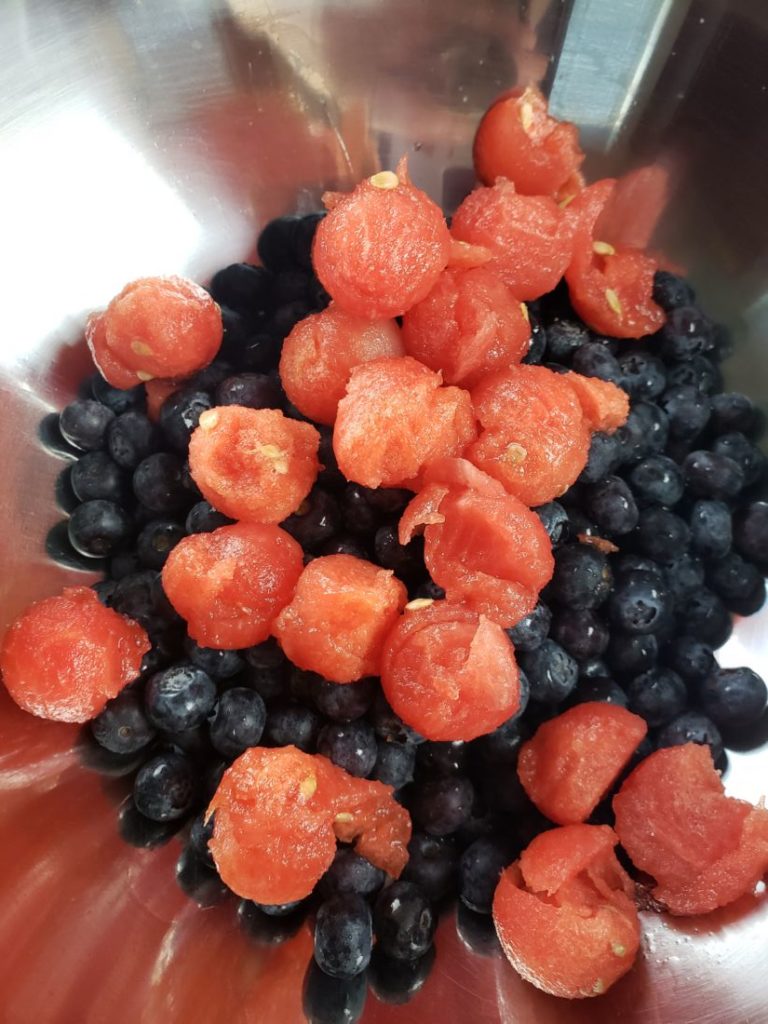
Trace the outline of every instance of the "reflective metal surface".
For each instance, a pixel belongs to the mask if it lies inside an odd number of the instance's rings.
[[[60,515],[52,495],[62,465],[36,436],[39,418],[70,400],[88,365],[81,334],[84,315],[137,275],[176,271],[204,280],[215,267],[251,254],[259,226],[277,213],[314,208],[324,188],[341,187],[408,152],[413,178],[451,209],[471,181],[470,144],[477,117],[494,95],[515,81],[541,80],[551,90],[555,111],[582,124],[593,175],[659,161],[671,174],[673,198],[655,242],[688,270],[710,311],[730,324],[737,340],[730,381],[767,405],[768,375],[764,341],[768,324],[768,5],[758,0],[527,0],[357,0],[335,3],[306,0],[6,0],[0,7],[0,258],[0,468],[0,628],[32,599],[89,576],[57,567],[45,555],[44,538]],[[114,806],[122,790],[81,768],[74,730],[29,719],[14,708],[0,693],[0,1020],[9,1024],[125,1024],[136,1021],[301,1021],[299,989],[310,947],[306,931],[275,952],[258,951],[236,927],[230,905],[200,911],[177,889],[173,877],[176,842],[155,853],[130,848],[116,834]],[[631,1021],[640,1024],[763,1024],[768,1018],[768,912],[764,895],[694,922],[647,919],[644,955],[633,972],[601,1000],[570,1005],[544,996],[522,983],[499,956],[470,954],[451,914],[440,925],[437,964],[423,990],[407,1006],[394,1009],[369,996],[364,1020],[497,1024]],[[720,660],[768,671],[766,611],[739,626]],[[756,799],[768,788],[765,753],[735,753],[726,780],[731,791]]]

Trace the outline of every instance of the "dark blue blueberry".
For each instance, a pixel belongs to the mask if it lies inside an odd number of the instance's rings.
[[[548,591],[553,599],[565,606],[581,609],[596,608],[608,597],[612,582],[612,573],[606,556],[592,544],[571,543],[561,546],[555,553],[555,571]]]
[[[167,443],[175,450],[181,452],[187,451],[192,433],[197,427],[202,414],[213,407],[214,403],[209,392],[190,386],[186,386],[170,395],[163,404],[160,411],[160,424]]]
[[[611,560],[613,573],[616,578],[631,572],[646,572],[656,575],[660,581],[664,579],[664,572],[662,567],[651,558],[630,552],[619,552]]]
[[[712,445],[713,454],[722,458],[728,458],[739,465],[742,471],[745,486],[750,486],[758,481],[764,476],[767,462],[766,457],[763,452],[752,443],[744,434],[737,432],[731,432],[717,437]]]
[[[188,534],[211,532],[223,526],[232,524],[233,520],[213,508],[208,501],[202,500],[193,505],[186,518],[185,528]]]
[[[105,379],[99,374],[95,374],[91,380],[91,391],[95,399],[110,409],[118,416],[129,411],[144,411],[145,405],[145,390],[142,384],[130,389],[118,389],[107,383]]]
[[[179,523],[168,519],[156,519],[149,522],[139,533],[136,543],[136,550],[141,563],[145,568],[158,570],[163,567],[170,553],[173,549],[185,535],[185,530]]]
[[[425,954],[417,959],[406,961],[393,959],[381,953],[377,946],[374,950],[368,972],[368,977],[371,989],[380,1001],[393,1005],[403,1005],[410,1001],[423,986],[427,979],[435,962],[435,949],[432,945]]]
[[[162,436],[158,427],[142,412],[135,410],[130,410],[120,415],[110,424],[107,434],[107,445],[110,456],[121,467],[127,469],[135,469],[144,458],[160,449],[162,442]]]
[[[668,417],[669,433],[671,438],[690,441],[697,437],[707,425],[711,411],[711,401],[707,395],[692,385],[674,385],[667,388],[659,399],[659,404]]]
[[[241,900],[238,906],[237,917],[238,923],[251,940],[260,946],[271,947],[279,945],[293,937],[303,925],[306,918],[306,904],[302,902],[295,910],[284,915],[266,914],[263,906],[248,900]],[[335,985],[351,984],[330,978],[322,973],[311,958],[310,964],[320,977]],[[317,1017],[318,1022],[323,1018]]]
[[[348,846],[342,846],[337,851],[332,863],[318,884],[320,891],[324,898],[340,893],[354,893],[364,896],[371,896],[381,889],[386,879],[386,873]]]
[[[195,849],[189,843],[182,851],[176,863],[176,881],[183,892],[200,908],[210,908],[223,902],[231,892],[218,875],[214,867],[199,857]]]
[[[474,797],[474,789],[470,780],[462,776],[451,775],[445,777],[427,778],[415,784],[411,798],[411,815],[416,825],[424,831],[437,836],[445,836],[453,833],[470,818]]]
[[[420,536],[413,539],[406,545],[399,543],[397,525],[384,525],[377,530],[374,537],[374,550],[375,560],[383,567],[394,571],[397,576],[405,580],[413,580],[424,576],[423,545],[423,540]]]
[[[274,638],[270,638],[261,643],[246,649],[241,652],[247,663],[254,668],[260,669],[283,668],[287,663],[286,656]]]
[[[658,749],[693,743],[709,746],[713,761],[717,767],[724,755],[724,747],[722,737],[716,725],[710,718],[696,711],[688,711],[678,715],[664,725],[657,735],[656,744]]]
[[[311,302],[311,290],[312,280],[310,275],[299,269],[290,269],[282,272],[275,277],[274,297],[277,304],[281,305],[296,301],[302,301]]]
[[[587,462],[578,479],[579,484],[595,484],[607,477],[616,470],[621,463],[624,455],[621,440],[617,434],[610,435],[598,431],[592,435]]]
[[[523,618],[514,626],[506,630],[507,634],[515,647],[519,651],[528,651],[540,646],[549,634],[552,614],[547,605],[540,601],[536,606],[533,611]]]
[[[306,973],[303,990],[302,1008],[308,1024],[355,1024],[363,1017],[368,989],[365,973],[350,979],[333,978],[322,971],[313,958]],[[263,929],[259,929],[258,939],[263,942]],[[252,935],[255,929],[250,928]]]
[[[335,722],[347,723],[360,718],[369,710],[376,692],[376,681],[372,678],[367,678],[348,684],[337,684],[318,677],[311,687],[311,698],[319,712],[325,717]]]
[[[133,796],[136,807],[144,816],[154,821],[163,822],[177,820],[186,816],[193,806],[197,793],[195,773],[192,764],[185,755],[174,751],[168,751],[155,756],[145,763],[139,771],[134,782]]]
[[[694,355],[691,359],[675,364],[667,372],[667,387],[692,386],[708,396],[721,389],[723,385],[722,376],[718,366],[711,359],[703,355]]]
[[[695,306],[676,307],[668,314],[667,321],[660,331],[661,353],[666,360],[683,361],[710,351],[714,348],[714,334],[712,322]]]
[[[679,609],[681,632],[706,642],[716,649],[722,646],[730,636],[733,626],[730,614],[718,596],[711,591],[702,587],[688,597],[687,601]]]
[[[267,223],[260,233],[257,245],[258,256],[261,262],[266,268],[274,273],[279,273],[285,270],[290,270],[296,268],[296,239],[299,232],[306,229],[300,228],[301,220],[298,216],[282,216]]]
[[[461,901],[469,908],[479,913],[490,914],[494,895],[501,874],[513,858],[508,842],[500,838],[483,837],[476,840],[462,854],[459,864],[459,893]]]
[[[282,918],[292,916],[300,909],[304,909],[306,906],[304,899],[281,904],[269,904],[253,903],[253,906],[269,917],[274,918]]]
[[[155,730],[145,715],[141,695],[134,691],[126,689],[107,703],[103,711],[91,721],[91,732],[98,743],[107,750],[117,754],[131,754],[146,747],[155,736]]]
[[[529,682],[531,699],[546,704],[557,704],[566,699],[578,683],[578,664],[561,646],[551,639],[547,639],[535,650],[521,653],[519,660]]]
[[[317,737],[321,724],[319,717],[312,709],[295,704],[285,703],[277,703],[268,710],[264,738],[271,746],[293,745],[306,753],[312,753],[316,750]]]
[[[419,746],[416,755],[417,774],[421,777],[444,777],[456,774],[462,774],[466,771],[467,761],[467,751],[466,744],[462,741],[427,741]]]
[[[282,305],[277,308],[267,324],[266,330],[276,338],[284,339],[298,322],[306,318],[311,313],[311,308],[307,300],[296,300]]]
[[[691,287],[686,280],[668,271],[659,270],[654,274],[653,293],[654,300],[668,313],[683,306],[689,306],[695,301],[695,295]]]
[[[671,720],[685,709],[688,696],[685,684],[678,674],[671,669],[657,666],[636,677],[626,686],[629,709],[644,718],[650,727],[657,727]]]
[[[631,349],[626,351],[622,351],[618,357],[618,361],[622,374],[620,382],[623,389],[635,400],[652,400],[659,396],[665,389],[667,385],[666,371],[662,360],[643,349]]]
[[[111,579],[103,579],[91,585],[92,588],[96,593],[101,603],[107,607],[111,607],[111,600],[114,594],[117,585],[115,580]]]
[[[657,454],[650,456],[634,465],[628,475],[628,481],[640,505],[656,504],[669,508],[681,500],[684,492],[683,475],[675,462],[666,456]]]
[[[126,475],[116,463],[103,451],[93,451],[85,454],[72,465],[70,472],[70,480],[75,496],[82,502],[98,499],[108,500],[119,504],[123,503],[130,492]]]
[[[170,732],[182,732],[196,727],[203,723],[214,706],[216,698],[216,687],[212,680],[202,669],[191,665],[182,664],[173,666],[154,675],[148,680],[145,695],[146,712],[149,719],[157,728]]]
[[[269,374],[257,373],[243,373],[225,378],[218,386],[215,393],[215,406],[235,405],[255,409],[280,409],[282,394],[278,379]]]
[[[572,360],[572,367],[574,371],[589,377],[594,377],[617,384],[621,384],[622,370],[617,360],[608,347],[596,341],[592,341],[581,346],[574,354]]]
[[[528,309],[531,332],[531,338],[528,351],[521,361],[526,364],[537,365],[541,363],[545,352],[547,339],[545,329],[539,316],[533,311],[529,305]]]
[[[698,684],[711,673],[716,664],[712,648],[707,643],[692,637],[683,635],[674,638],[666,651],[665,659],[670,667],[688,684]]]
[[[193,497],[184,484],[184,464],[179,457],[170,453],[163,452],[150,455],[139,464],[134,473],[133,480],[133,487],[136,498],[145,506],[154,512],[165,513],[180,511],[193,503]]]
[[[80,554],[90,557],[103,557],[108,556],[125,544],[132,537],[134,530],[133,521],[123,507],[111,501],[97,499],[85,502],[74,510],[68,522],[68,537],[71,544]]]
[[[365,560],[370,560],[370,553],[357,538],[341,534],[333,537],[320,546],[319,555],[330,555],[343,554],[348,555]]]
[[[664,562],[663,567],[663,578],[665,586],[671,596],[676,607],[683,607],[690,597],[697,593],[704,583],[705,577],[705,571],[703,563],[700,558],[689,553],[683,552],[676,557]]]
[[[377,745],[378,749],[376,762],[369,778],[373,779],[389,785],[398,790],[413,781],[417,748],[411,744],[403,744],[378,740]]]
[[[533,509],[538,516],[554,547],[566,538],[568,530],[568,512],[557,502],[553,501]]]
[[[216,302],[248,317],[257,316],[270,302],[270,297],[274,283],[273,277],[265,268],[245,263],[236,263],[219,270],[212,279],[209,290]]]
[[[248,372],[271,372],[277,369],[279,362],[281,350],[282,335],[278,335],[265,329],[250,334],[246,341],[238,346],[238,353],[235,360],[239,369]]]
[[[367,489],[357,484],[349,483],[344,490],[341,501],[342,517],[346,530],[353,534],[360,536],[373,535],[379,524],[379,518],[377,513],[370,504],[366,493]]]
[[[322,425],[315,425],[320,435],[320,442],[318,452],[318,458],[323,467],[318,476],[317,481],[318,485],[336,491],[346,486],[346,480],[339,470],[333,447],[333,429]]]
[[[210,867],[214,867],[214,860],[208,844],[213,835],[215,819],[215,812],[206,818],[207,812],[202,812],[192,821],[189,837],[189,844],[199,858]]]
[[[728,392],[714,395],[712,399],[712,413],[709,426],[713,434],[717,435],[728,434],[733,432],[749,435],[759,427],[759,414],[750,398],[738,392]]]
[[[637,571],[622,575],[617,581],[608,603],[608,609],[610,617],[615,626],[629,634],[649,634],[657,631],[670,617],[672,610],[672,602],[668,591],[655,574]]]
[[[597,483],[584,487],[584,503],[587,513],[603,535],[620,536],[631,532],[639,521],[639,511],[631,490],[624,480],[616,476],[609,476]]]
[[[623,707],[628,707],[628,698],[626,692],[613,680],[607,677],[598,677],[581,681],[572,698],[576,703],[591,702],[607,703]]]
[[[669,435],[669,424],[667,414],[658,405],[646,402],[636,402],[631,409],[626,423],[617,430],[616,435],[621,445],[622,462],[629,465],[652,454],[663,451],[667,443]]]
[[[713,667],[712,671],[708,674],[699,692],[703,710],[720,729],[727,729],[749,724],[758,720],[765,710],[768,693],[765,682],[758,674],[748,667],[725,669]]]
[[[576,690],[572,694],[572,698],[578,699],[579,690],[583,683],[595,680],[608,680],[611,676],[611,672],[606,662],[602,656],[598,655],[594,655],[590,657],[582,660],[578,663],[579,675],[579,682]]]
[[[436,917],[429,901],[419,887],[412,882],[400,880],[395,882],[380,893],[374,908],[374,926],[379,946],[384,954],[396,960],[414,960],[424,955],[433,942],[436,925]]]
[[[663,508],[651,507],[641,512],[636,530],[633,536],[638,549],[641,553],[657,561],[667,561],[675,558],[687,549],[690,539],[690,531],[684,519],[672,512]]]
[[[370,714],[370,719],[377,736],[384,741],[406,744],[416,744],[424,742],[423,738],[404,722],[389,705],[382,691],[377,691]]]
[[[764,569],[768,564],[768,501],[755,501],[735,513],[733,521],[733,529],[734,545],[743,556]]]
[[[155,849],[168,843],[177,833],[181,827],[181,821],[177,819],[164,821],[151,820],[137,809],[133,797],[128,797],[118,813],[118,830],[122,839],[131,846],[142,849]]]
[[[292,700],[308,705],[313,704],[312,697],[315,686],[323,678],[316,673],[290,665],[288,672],[288,692]]]
[[[732,522],[730,509],[726,504],[720,501],[698,500],[692,505],[689,515],[689,523],[691,534],[691,549],[706,559],[722,558],[730,551],[732,540]]]
[[[191,377],[185,383],[185,387],[195,391],[212,392],[225,379],[233,374],[233,365],[221,359],[216,359]]]
[[[264,701],[270,702],[286,696],[286,673],[284,667],[280,666],[269,668],[258,668],[247,665],[245,669],[239,674],[234,681],[238,686],[248,686],[261,696]]]
[[[549,359],[562,363],[568,362],[577,349],[590,341],[590,333],[583,323],[571,320],[555,318],[546,326],[546,354]]]
[[[128,574],[119,580],[112,601],[112,607],[117,611],[133,619],[146,629],[156,627],[159,619],[169,620],[160,584],[159,573],[149,570]]]
[[[413,883],[423,892],[428,900],[437,903],[452,892],[455,888],[457,881],[458,853],[453,841],[415,830],[408,844],[409,860],[402,876],[403,880]]]
[[[329,723],[320,730],[317,741],[317,751],[351,775],[362,778],[367,777],[374,767],[378,754],[378,748],[374,731],[369,722],[358,720],[346,723]]]
[[[184,644],[185,653],[192,664],[201,669],[214,680],[222,680],[231,678],[244,668],[244,660],[236,650],[224,650],[202,647],[190,638],[186,638]]]
[[[551,636],[565,651],[579,662],[602,654],[606,650],[609,639],[609,630],[604,621],[591,610],[564,608],[559,610],[552,623]]]
[[[107,429],[116,418],[114,411],[96,400],[76,400],[64,408],[60,414],[59,423],[61,434],[68,443],[81,450],[94,451],[106,448]]]
[[[281,523],[282,528],[297,540],[306,551],[315,552],[324,544],[332,539],[340,527],[340,513],[337,501],[330,493],[316,486],[301,504],[296,512]]]
[[[493,731],[479,738],[473,743],[473,747],[481,756],[486,763],[493,764],[516,764],[520,746],[528,737],[528,730],[521,718],[521,711],[513,716]],[[526,697],[525,706],[528,701]]]
[[[419,584],[414,590],[412,596],[415,599],[426,599],[435,601],[445,599],[445,590],[429,579],[424,582]]]
[[[683,461],[682,469],[687,489],[693,496],[718,499],[731,498],[737,495],[744,485],[744,473],[740,465],[728,456],[704,450],[690,452]]]
[[[173,628],[165,628],[165,623],[161,623],[162,628],[153,632],[151,649],[143,656],[141,664],[141,677],[145,679],[159,671],[181,657],[182,651],[183,637]],[[141,596],[140,592],[130,595],[134,598]],[[143,576],[143,573],[136,575]]]
[[[745,616],[753,614],[762,606],[765,600],[765,580],[762,573],[750,563],[746,561],[736,552],[731,552],[708,566],[707,581],[712,590],[719,596],[728,610],[735,614]]]

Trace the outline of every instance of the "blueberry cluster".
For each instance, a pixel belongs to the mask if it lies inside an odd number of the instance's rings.
[[[143,624],[153,641],[140,675],[93,723],[85,760],[100,770],[133,776],[133,791],[120,812],[120,830],[129,843],[156,846],[187,826],[176,877],[185,890],[203,906],[227,896],[207,847],[213,825],[202,813],[228,764],[250,745],[294,746],[323,754],[351,774],[389,783],[414,820],[409,863],[396,883],[344,844],[310,900],[277,908],[240,901],[238,919],[255,941],[272,944],[294,934],[307,912],[315,913],[315,959],[306,977],[305,1005],[309,1019],[332,1019],[357,1020],[369,983],[378,997],[401,1003],[421,987],[431,967],[437,913],[452,897],[460,896],[459,931],[465,943],[483,953],[494,940],[487,924],[495,885],[502,870],[547,823],[529,801],[515,773],[518,750],[541,722],[579,701],[620,703],[645,718],[651,730],[638,755],[687,741],[709,744],[717,764],[725,764],[724,744],[764,714],[767,687],[751,669],[718,669],[714,652],[731,634],[731,614],[749,615],[763,604],[768,563],[768,502],[764,498],[766,458],[755,444],[761,418],[747,396],[722,392],[720,367],[729,339],[699,308],[687,283],[663,271],[656,276],[655,296],[669,316],[659,336],[635,343],[593,335],[575,316],[563,288],[530,305],[533,340],[527,361],[611,380],[629,392],[630,419],[615,435],[596,434],[581,479],[560,499],[536,510],[555,547],[556,572],[535,610],[509,631],[521,664],[523,699],[519,713],[493,733],[470,743],[425,742],[392,711],[375,678],[342,687],[291,665],[273,640],[241,652],[208,650],[191,641],[163,592],[160,571],[173,546],[187,534],[213,530],[230,521],[200,498],[185,463],[189,438],[204,410],[222,404],[280,408],[296,417],[276,374],[282,340],[299,319],[324,307],[329,299],[311,272],[310,247],[319,216],[280,218],[267,226],[258,242],[261,267],[238,263],[215,274],[209,290],[224,310],[225,336],[220,356],[165,401],[156,424],[146,414],[143,390],[117,391],[97,375],[46,434],[52,446],[77,458],[59,484],[69,548],[58,557],[106,570],[96,589],[104,602]],[[320,554],[351,553],[394,570],[414,597],[443,597],[426,572],[420,538],[401,546],[395,526],[411,495],[397,489],[373,490],[345,481],[335,463],[329,429],[320,427],[322,473],[307,500],[283,525],[303,546],[307,562]]]

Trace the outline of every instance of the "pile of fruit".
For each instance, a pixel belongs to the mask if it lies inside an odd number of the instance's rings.
[[[107,574],[94,588],[72,587],[29,608],[8,630],[0,655],[4,683],[20,707],[51,720],[86,722],[106,755],[135,770],[129,820],[144,822],[141,842],[158,843],[190,823],[182,862],[236,894],[248,928],[288,935],[312,911],[316,966],[343,985],[369,974],[379,995],[399,963],[413,992],[427,976],[438,907],[455,893],[476,914],[490,915],[512,967],[544,992],[570,998],[599,995],[631,968],[640,945],[638,903],[681,915],[704,914],[753,891],[768,869],[768,811],[724,795],[725,741],[765,714],[766,686],[750,668],[720,670],[713,653],[731,634],[731,614],[753,614],[764,602],[768,543],[768,504],[760,498],[767,461],[754,442],[761,420],[748,397],[722,392],[720,363],[728,351],[728,336],[701,311],[688,284],[644,250],[651,228],[635,217],[644,174],[586,185],[575,127],[553,120],[540,93],[529,86],[499,99],[482,119],[474,144],[478,185],[450,221],[409,179],[405,161],[323,201],[328,213],[274,220],[258,240],[261,265],[235,264],[215,274],[208,291],[178,277],[135,280],[88,322],[87,340],[99,372],[60,417],[62,447],[71,450],[69,544]]]

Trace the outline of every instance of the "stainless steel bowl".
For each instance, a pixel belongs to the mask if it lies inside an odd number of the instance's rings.
[[[732,327],[736,347],[728,381],[767,405],[768,369],[763,347],[768,321],[768,5],[750,0],[505,0],[337,0],[76,0],[8,0],[0,6],[0,274],[3,319],[0,346],[0,510],[0,628],[33,599],[90,576],[55,564],[46,556],[45,537],[59,518],[53,485],[63,466],[38,437],[38,421],[70,400],[89,365],[82,339],[83,317],[135,276],[176,271],[204,281],[215,267],[251,255],[259,227],[275,214],[314,209],[324,188],[342,187],[407,152],[414,179],[450,209],[471,181],[470,144],[478,116],[494,95],[516,81],[540,81],[551,91],[554,112],[580,124],[594,175],[659,161],[670,170],[674,195],[655,242],[689,271],[706,307]],[[306,935],[270,958],[248,946],[226,909],[199,911],[178,894],[172,875],[173,845],[154,855],[121,843],[110,810],[120,785],[102,784],[79,763],[76,731],[25,718],[0,696],[0,949],[0,1017],[9,1024],[201,1020],[300,1021],[299,985],[307,955]],[[470,954],[451,914],[440,924],[437,965],[423,990],[408,1006],[394,1010],[370,998],[365,1020],[471,1022],[632,1022],[742,1024],[768,1020],[768,912],[764,895],[699,920],[666,922],[646,916],[644,955],[633,973],[601,1000],[571,1005],[542,995],[522,983],[499,956]],[[720,660],[767,670],[765,613],[739,624]],[[727,782],[733,792],[756,800],[766,790],[766,753],[733,752]]]

